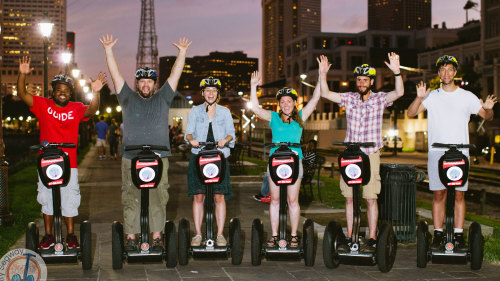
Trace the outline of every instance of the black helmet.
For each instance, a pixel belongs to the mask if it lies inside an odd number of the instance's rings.
[[[297,91],[292,88],[290,88],[284,87],[278,91],[276,95],[276,99],[279,101],[283,96],[289,96],[295,101],[297,101],[298,97],[298,95]]]
[[[57,83],[58,84],[63,84],[67,85],[70,89],[72,92],[73,90],[73,79],[70,77],[66,75],[62,74],[58,75],[56,75],[51,82],[52,88],[55,89]]]
[[[145,79],[151,79],[155,81],[157,80],[157,72],[154,70],[146,66],[146,67],[139,68],[136,72],[135,76],[136,78],[136,80]]]
[[[448,55],[444,55],[444,56],[439,57],[436,62],[436,66],[438,69],[443,65],[448,64],[452,64],[455,68],[456,70],[458,67],[458,63],[457,59],[453,56]]]
[[[200,83],[200,87],[202,91],[204,89],[207,87],[216,87],[219,91],[221,88],[221,83],[219,79],[212,76],[208,76],[210,77],[203,78]]]
[[[364,65],[358,66],[354,69],[354,75],[355,77],[362,76],[366,76],[370,78],[375,78],[376,74],[376,72],[375,68],[372,67],[367,64],[362,64]]]

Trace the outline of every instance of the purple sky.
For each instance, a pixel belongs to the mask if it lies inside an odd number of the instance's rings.
[[[261,0],[156,0],[155,5],[156,31],[158,38],[159,56],[177,55],[177,49],[170,44],[177,41],[180,36],[185,36],[193,41],[188,51],[188,56],[205,55],[212,51],[231,51],[241,50],[253,57],[261,58]],[[96,77],[99,71],[107,71],[103,50],[98,38],[102,34],[109,33],[120,39],[114,48],[116,58],[122,74],[130,84],[135,70],[141,5],[139,0],[85,0],[67,0],[67,30],[76,32],[76,61],[86,77]],[[322,32],[358,32],[367,29],[367,0],[322,0]],[[467,0],[434,0],[432,4],[432,23],[437,24],[446,21],[448,28],[461,27],[465,21],[465,13],[462,8]],[[479,19],[480,15],[478,11],[469,11],[469,18]]]

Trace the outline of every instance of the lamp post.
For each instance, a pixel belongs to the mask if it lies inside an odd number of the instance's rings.
[[[69,52],[63,52],[61,55],[62,62],[65,64],[65,75],[69,75],[69,63],[71,62],[72,54]]]
[[[43,96],[46,97],[48,96],[48,52],[49,38],[51,34],[53,27],[54,24],[50,22],[45,18],[45,19],[38,23],[39,28],[41,33],[43,37],[44,49],[44,91]]]
[[[302,90],[301,90],[303,98],[302,103],[303,107],[305,106],[305,102],[304,102],[306,94],[305,92],[306,88],[304,82],[305,84],[305,80],[307,77],[307,75],[303,73],[299,75],[301,76],[300,77],[302,86]]]

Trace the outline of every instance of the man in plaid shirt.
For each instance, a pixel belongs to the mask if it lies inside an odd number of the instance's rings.
[[[369,183],[363,187],[363,197],[366,201],[369,230],[369,240],[362,246],[361,251],[374,254],[376,247],[376,230],[378,215],[377,196],[380,192],[381,187],[379,170],[380,164],[380,150],[383,146],[381,131],[384,107],[390,106],[392,102],[404,95],[403,81],[401,77],[399,56],[395,53],[388,53],[389,62],[384,62],[395,75],[395,90],[387,93],[371,91],[376,73],[375,69],[366,64],[356,67],[354,73],[356,80],[356,92],[337,93],[328,90],[327,73],[330,67],[327,57],[323,55],[318,59],[321,88],[321,96],[330,100],[346,108],[347,129],[345,142],[374,142],[376,147],[360,148],[370,157],[371,177]],[[352,189],[341,179],[340,185],[343,196],[346,198],[347,240],[337,247],[339,251],[349,251],[351,239],[353,220],[353,208]]]

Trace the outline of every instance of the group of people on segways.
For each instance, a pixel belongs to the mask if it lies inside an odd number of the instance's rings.
[[[222,85],[218,78],[208,77],[201,80],[200,87],[204,102],[191,110],[184,139],[192,146],[188,169],[188,196],[193,198],[194,237],[189,237],[189,224],[184,218],[180,223],[177,243],[174,223],[166,220],[166,206],[169,198],[168,187],[169,146],[168,114],[184,65],[187,50],[191,42],[183,37],[173,44],[179,51],[167,82],[158,90],[156,71],[145,66],[136,71],[136,92],[129,87],[120,73],[113,51],[118,39],[106,34],[99,39],[104,49],[107,64],[123,113],[124,131],[122,151],[122,199],[124,223],[113,222],[113,269],[121,268],[123,261],[145,261],[165,258],[169,267],[176,266],[176,247],[181,264],[185,265],[190,254],[194,257],[232,256],[234,264],[241,264],[240,224],[238,218],[232,218],[228,240],[223,233],[226,216],[226,201],[232,198],[228,160],[236,139],[231,111],[219,104]],[[380,192],[380,150],[382,146],[382,123],[384,109],[405,94],[397,53],[389,53],[386,65],[395,75],[395,90],[386,93],[372,91],[377,70],[366,64],[355,67],[356,91],[341,93],[329,91],[326,77],[331,65],[325,55],[317,57],[319,78],[312,97],[300,111],[297,106],[298,92],[290,87],[277,91],[279,112],[260,108],[256,92],[261,79],[258,71],[252,72],[250,97],[253,111],[261,119],[268,121],[273,134],[268,167],[271,200],[269,209],[271,228],[269,239],[264,239],[262,221],[255,219],[252,225],[252,265],[260,265],[262,256],[272,259],[304,259],[307,266],[314,266],[314,224],[311,219],[304,222],[301,242],[298,232],[300,213],[298,198],[303,173],[301,139],[305,123],[322,97],[346,108],[347,129],[345,141],[346,151],[338,157],[342,173],[340,187],[346,202],[347,233],[334,221],[325,230],[323,256],[327,267],[336,267],[340,263],[355,263],[359,260],[369,260],[368,264],[378,264],[381,271],[386,272],[392,268],[396,253],[396,243],[391,224],[380,226],[377,233],[378,217],[377,196]],[[429,186],[434,192],[433,208],[434,238],[430,246],[425,222],[420,224],[418,266],[423,268],[428,260],[439,261],[435,256],[452,255],[459,252],[471,252],[471,245],[482,244],[482,236],[475,230],[472,243],[466,244],[463,232],[465,209],[464,193],[467,189],[466,166],[443,175],[442,163],[447,162],[448,168],[460,166],[446,157],[445,148],[460,150],[464,163],[468,157],[468,122],[471,114],[477,114],[487,120],[494,118],[492,108],[497,101],[495,96],[488,96],[485,102],[453,84],[459,63],[453,56],[442,56],[436,63],[443,87],[430,92],[423,81],[417,85],[417,97],[408,110],[408,116],[413,117],[427,109],[429,134]],[[60,205],[67,227],[67,237],[54,239],[52,230],[54,209],[50,188],[40,174],[38,201],[42,204],[46,233],[36,249],[48,249],[59,243],[66,249],[80,248],[74,233],[73,219],[78,213],[80,198],[76,165],[76,150],[61,143],[78,143],[78,123],[89,119],[98,110],[100,89],[106,84],[106,76],[100,73],[95,81],[91,81],[94,97],[89,106],[69,101],[73,90],[71,78],[60,74],[52,80],[53,99],[33,96],[26,92],[25,77],[31,71],[29,58],[23,57],[19,63],[18,94],[40,121],[40,138],[60,147],[69,155],[70,178],[62,184]],[[366,240],[360,236],[360,186],[366,203],[369,230]],[[447,235],[444,239],[443,226],[446,193],[453,204],[447,205]],[[473,269],[478,269],[478,252],[473,250],[467,257],[473,256]],[[206,232],[201,231],[204,214],[206,219]],[[288,214],[290,218],[290,231],[286,232]],[[36,236],[30,234],[31,245]],[[435,143],[462,145],[431,145]],[[217,231],[214,233],[214,215]],[[452,187],[454,198],[449,196]]]

